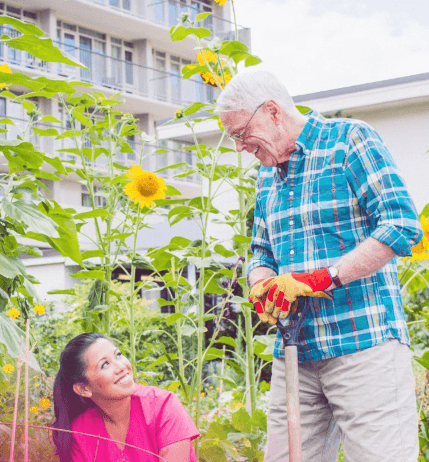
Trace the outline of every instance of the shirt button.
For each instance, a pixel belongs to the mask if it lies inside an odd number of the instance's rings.
[[[290,191],[289,194],[291,196],[293,196],[294,195],[293,191]]]
[[[294,255],[295,252],[293,251],[295,250],[291,250],[290,253],[290,255]]]
[[[290,225],[293,225],[294,223],[294,221],[292,220],[290,220]]]

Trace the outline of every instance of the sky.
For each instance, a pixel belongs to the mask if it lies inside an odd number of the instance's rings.
[[[283,82],[293,96],[417,74],[429,72],[429,0],[234,0],[238,24],[251,28],[252,52],[264,61],[257,68],[275,73]]]

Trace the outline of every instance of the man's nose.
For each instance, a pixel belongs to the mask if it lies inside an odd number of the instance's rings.
[[[236,151],[241,152],[244,150],[245,150],[245,144],[243,140],[235,140],[235,143]]]

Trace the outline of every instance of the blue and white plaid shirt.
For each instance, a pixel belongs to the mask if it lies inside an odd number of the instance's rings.
[[[290,157],[287,175],[282,167],[259,168],[252,243],[253,256],[248,267],[248,273],[256,267],[269,267],[279,274],[291,272],[308,272],[333,265],[370,236],[387,245],[399,256],[411,256],[411,247],[421,241],[422,233],[417,212],[394,160],[376,132],[364,122],[348,119],[326,119],[314,110],[307,114],[308,120],[297,140],[295,152]],[[393,337],[409,345],[409,338],[401,298],[395,258],[377,272],[333,290],[334,301],[309,297],[310,309],[299,335],[298,356],[299,362],[315,361],[361,351]],[[278,332],[273,356],[283,357],[283,342]]]

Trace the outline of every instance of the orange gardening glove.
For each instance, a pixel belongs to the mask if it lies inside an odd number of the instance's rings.
[[[328,298],[332,300],[332,296],[328,293],[324,292],[331,284],[331,278],[326,268],[309,273],[288,273],[271,278],[260,280],[252,287],[249,298],[249,302],[253,303],[262,322],[268,322],[271,324],[275,324],[278,318],[285,318],[289,315],[291,304],[293,313],[296,309],[296,299],[300,296],[308,296]]]

